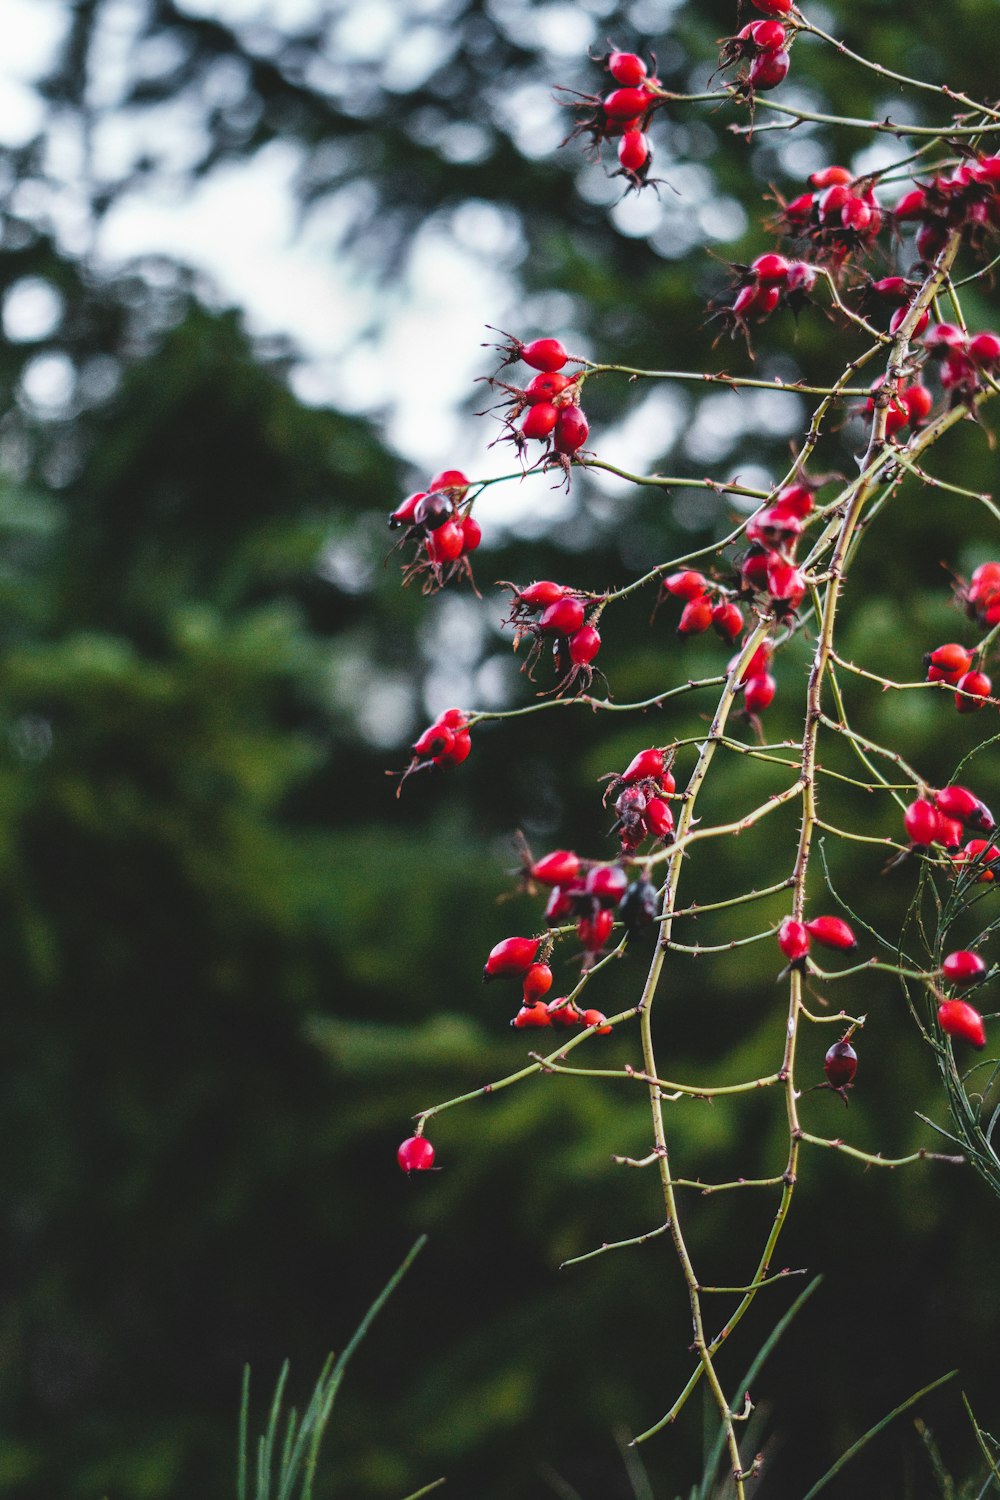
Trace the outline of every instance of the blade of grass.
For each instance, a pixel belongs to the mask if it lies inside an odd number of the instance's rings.
[[[854,1456],[898,1416],[915,1404],[920,1399],[951,1379],[959,1372],[955,1369],[940,1377],[909,1397],[884,1417],[850,1447],[803,1497],[803,1500],[813,1500]]]
[[[249,1418],[250,1365],[244,1365],[239,1418],[237,1473],[237,1500],[246,1500],[247,1468],[248,1455],[247,1451]]]
[[[421,1500],[421,1497],[425,1496],[437,1489],[445,1483],[444,1477],[434,1481],[408,1496],[404,1500]]]
[[[962,1396],[963,1404],[974,1430],[977,1442],[990,1471],[987,1482],[995,1480],[1000,1489],[1000,1470],[994,1457],[987,1446],[984,1433],[980,1427],[965,1393],[963,1391]]]
[[[738,1392],[748,1391],[771,1352],[801,1308],[822,1282],[822,1276],[816,1276],[799,1295],[776,1325],[754,1359],[738,1388]],[[701,1484],[698,1490],[698,1500],[708,1500],[725,1441],[725,1430],[720,1423],[712,1448],[706,1460]]]

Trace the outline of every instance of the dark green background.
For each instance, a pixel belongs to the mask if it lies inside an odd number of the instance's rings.
[[[365,739],[366,698],[386,679],[419,682],[473,651],[508,658],[492,579],[556,577],[598,590],[730,529],[727,504],[648,490],[611,501],[574,475],[574,518],[481,552],[483,640],[382,567],[385,513],[426,478],[385,448],[377,423],[299,404],[285,380],[294,351],[254,341],[180,266],[141,263],[114,277],[61,246],[16,190],[47,181],[49,132],[99,124],[89,91],[111,5],[77,3],[38,141],[4,155],[0,290],[37,275],[59,288],[66,311],[51,337],[0,346],[0,634],[0,992],[7,998],[0,1190],[0,1496],[199,1500],[231,1494],[239,1376],[249,1360],[259,1403],[288,1356],[298,1399],[421,1230],[431,1241],[350,1370],[319,1494],[395,1500],[443,1473],[455,1498],[618,1500],[635,1492],[615,1443],[665,1411],[689,1372],[687,1299],[666,1241],[559,1272],[560,1260],[657,1223],[655,1179],[611,1166],[611,1153],[647,1149],[649,1126],[639,1090],[549,1077],[445,1116],[432,1131],[442,1172],[408,1182],[393,1161],[413,1111],[517,1067],[529,1045],[506,1027],[514,999],[477,981],[491,943],[538,924],[538,902],[508,896],[516,826],[537,845],[611,853],[595,779],[647,744],[699,731],[708,696],[640,721],[564,709],[480,730],[462,770],[412,780],[398,803],[386,775],[408,752]],[[185,93],[203,109],[201,173],[283,137],[308,147],[302,205],[350,204],[338,255],[398,277],[415,232],[475,198],[504,206],[519,225],[517,332],[546,334],[543,294],[558,290],[571,327],[599,354],[634,365],[751,370],[742,343],[712,345],[704,304],[726,276],[701,243],[680,259],[613,231],[608,210],[578,194],[579,150],[534,160],[517,150],[509,120],[522,84],[601,87],[596,64],[550,60],[529,41],[533,5],[397,5],[401,47],[419,22],[439,29],[440,66],[407,92],[336,51],[336,25],[358,1],[293,34],[199,20],[166,2],[147,5],[130,59],[129,107],[141,114]],[[828,1155],[809,1157],[778,1261],[825,1277],[755,1386],[762,1500],[795,1497],[895,1402],[955,1365],[983,1424],[996,1426],[997,1202],[971,1171],[925,1165],[889,1175]],[[871,530],[845,591],[843,653],[909,681],[930,645],[973,634],[951,607],[948,575],[998,552],[995,523],[969,500],[910,484]],[[717,1082],[772,1070],[780,1053],[783,1003],[772,944],[678,965],[657,1021],[663,1071]],[[831,991],[832,1001],[869,1014],[850,1114],[828,1093],[804,1102],[808,1126],[892,1154],[931,1140],[915,1111],[943,1112],[935,1068],[890,977]],[[994,4],[977,0],[935,7],[889,1],[832,6],[837,33],[872,57],[987,98],[995,91]],[[761,225],[767,184],[796,195],[770,134],[735,140],[732,106],[659,124],[661,171],[697,156],[709,193],[744,203],[750,229],[715,255],[747,260],[774,242]],[[680,1172],[713,1179],[781,1170],[785,1141],[779,1099],[684,1105],[671,1114]],[[737,17],[727,4],[613,8],[595,3],[595,39],[656,48],[667,84],[701,87]],[[607,613],[602,663],[621,702],[721,668],[728,653],[713,639],[678,647],[668,610],[649,628],[647,597]],[[997,725],[992,712],[960,720],[938,696],[892,697],[850,682],[854,718],[938,782]],[[771,1200],[686,1198],[689,1239],[705,1280],[743,1280],[754,1266]],[[847,114],[881,117],[900,105],[942,122],[937,99],[894,90],[817,46],[796,47],[790,84]],[[787,874],[796,827],[791,809],[715,856],[691,858],[685,890],[701,901]],[[859,346],[816,309],[776,318],[757,339],[757,370],[829,380]],[[911,1497],[939,1492],[907,1416],[828,1493]],[[896,932],[916,877],[863,848],[829,851],[834,886],[885,933]],[[643,1452],[653,1495],[672,1500],[700,1474],[703,1416],[699,1402]],[[676,449],[657,459],[666,472],[727,478],[753,463],[783,473],[788,439],[755,430],[713,466]],[[79,377],[68,409],[43,418],[18,387],[24,361],[48,349],[67,353]],[[990,489],[996,469],[986,433],[969,424],[943,441],[929,467],[970,489]],[[734,817],[785,776],[732,756],[705,789],[705,816]],[[979,1462],[954,1383],[920,1407],[959,1477]],[[721,1365],[732,1387],[802,1282],[764,1292]],[[781,653],[771,736],[799,735],[807,641]],[[895,810],[830,781],[823,815],[846,826],[899,834]],[[610,379],[586,393],[595,446],[640,394]],[[780,899],[696,926],[705,943],[761,929],[787,909]],[[602,981],[595,1002],[612,1011],[634,1001],[645,966],[639,953]],[[853,422],[821,449],[816,468],[851,473],[861,428]],[[358,558],[359,588],[337,588],[319,562],[334,542]],[[81,180],[95,222],[133,183]],[[815,132],[819,162],[853,159],[860,135]],[[472,118],[483,132],[476,159],[455,161],[450,128]],[[638,1064],[638,1040],[627,1030],[586,1052]],[[967,299],[975,326],[996,323],[988,282]],[[827,1032],[805,1038],[802,1074],[818,1078]],[[212,70],[235,62],[241,85],[218,104]],[[988,797],[998,766],[994,748],[977,759],[974,784]],[[418,692],[407,740],[431,717]],[[155,180],[164,168],[155,151],[136,171]]]

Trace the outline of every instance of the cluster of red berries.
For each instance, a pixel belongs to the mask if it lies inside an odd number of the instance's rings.
[[[684,602],[677,628],[677,634],[683,638],[704,633],[712,626],[725,641],[734,642],[744,630],[744,618],[738,606],[730,597],[722,595],[714,599],[711,591],[714,587],[700,571],[688,569],[667,575],[661,583],[661,600],[665,596]]]
[[[893,213],[898,222],[915,221],[920,225],[916,238],[916,250],[922,260],[929,262],[943,249],[952,230],[961,227],[973,241],[981,240],[987,232],[1000,226],[1000,156],[989,156],[962,163],[949,175],[937,175],[929,183],[917,185],[900,199]]]
[[[889,399],[886,412],[885,433],[887,438],[893,438],[908,426],[916,430],[925,422],[933,406],[933,396],[929,389],[920,382],[910,384],[906,377],[897,377],[894,390]],[[872,416],[876,409],[878,392],[883,388],[885,376],[878,379],[872,386],[872,395],[864,405],[865,415]]]
[[[543,939],[513,936],[504,939],[491,950],[484,967],[483,978],[485,983],[500,977],[519,979],[522,984],[523,1003],[510,1024],[517,1029],[531,1029],[555,1025],[592,1027],[600,1034],[608,1034],[612,1029],[602,1012],[592,1009],[581,1010],[565,995],[549,1002],[543,999],[553,984],[553,973],[547,962],[537,960]]]
[[[979,1048],[984,1047],[986,1042],[985,1029],[982,1017],[976,1009],[966,1001],[952,997],[942,999],[937,1012],[938,1023],[946,1035],[964,1040]],[[949,954],[942,960],[941,973],[943,979],[956,988],[966,988],[979,983],[986,977],[987,965],[980,955],[968,950],[959,950]]]
[[[804,573],[795,564],[794,557],[805,523],[813,509],[812,489],[804,482],[795,482],[780,490],[774,502],[755,513],[746,523],[745,532],[750,545],[739,563],[741,589],[749,596],[766,596],[767,607],[779,622],[794,616],[806,593],[807,581]]]
[[[402,543],[415,542],[415,557],[404,569],[404,585],[419,575],[424,575],[424,593],[434,592],[452,577],[465,576],[474,583],[468,556],[481,544],[481,529],[468,506],[461,508],[470,488],[468,478],[459,470],[449,469],[436,474],[430,482],[428,490],[413,492],[389,515],[388,524],[391,529],[405,528]]]
[[[790,967],[805,968],[807,956],[813,942],[837,951],[853,951],[857,946],[857,940],[851,926],[843,919],[833,916],[821,916],[805,922],[787,916],[776,931],[779,949]]]
[[[814,172],[808,179],[811,190],[803,193],[789,203],[783,204],[779,223],[794,238],[807,239],[823,258],[839,266],[854,252],[866,252],[872,247],[882,227],[883,215],[870,179],[856,178],[848,169],[838,165],[831,165]]]
[[[471,751],[471,736],[468,726],[468,717],[461,710],[453,708],[443,712],[434,723],[425,730],[413,744],[411,761],[401,776],[397,797],[401,791],[403,782],[416,771],[433,767],[445,768],[458,765],[466,760]]]
[[[974,571],[969,583],[960,589],[959,596],[969,617],[983,627],[990,628],[1000,624],[1000,562],[990,561],[978,566]]]
[[[911,802],[904,812],[904,825],[913,852],[924,853],[936,844],[947,852],[956,871],[965,866],[972,866],[975,879],[980,883],[993,883],[995,874],[987,867],[1000,858],[1000,848],[991,844],[989,839],[975,837],[962,844],[967,832],[992,834],[996,825],[990,809],[967,787],[952,785]]]
[[[507,404],[511,409],[505,417],[507,434],[521,452],[530,438],[546,444],[546,455],[553,454],[564,466],[581,449],[589,434],[589,425],[580,405],[580,373],[569,375],[562,372],[571,358],[561,342],[554,338],[542,338],[526,343],[513,336],[505,334],[506,344],[498,346],[504,357],[500,369],[519,359],[538,372],[523,389],[491,377],[490,384],[509,393]],[[513,423],[524,414],[519,428]]]
[[[637,54],[613,49],[603,61],[616,87],[603,96],[583,95],[569,104],[578,117],[568,140],[578,136],[588,136],[596,155],[603,140],[617,137],[620,172],[629,178],[632,185],[639,186],[647,181],[652,159],[652,149],[646,131],[654,110],[662,100],[660,80],[650,74],[646,62]]]
[[[647,836],[669,844],[674,834],[674,817],[667,799],[675,794],[676,782],[662,749],[652,747],[639,752],[621,774],[612,774],[606,778],[610,784],[605,793],[605,804],[614,793],[617,819],[611,831],[618,835],[623,856],[633,855]],[[536,879],[546,879],[535,868],[532,872]]]
[[[778,86],[786,77],[790,67],[789,31],[777,16],[787,14],[791,8],[757,3],[757,8],[768,13],[770,19],[748,23],[734,36],[723,39],[719,65],[721,70],[743,63],[749,64],[735,79],[736,90],[751,99],[755,92],[768,91]]]
[[[540,580],[521,590],[510,582],[502,585],[512,590],[511,612],[505,622],[516,626],[514,645],[516,651],[525,635],[533,636],[533,643],[522,668],[531,678],[533,665],[545,643],[551,643],[556,670],[561,675],[555,691],[561,693],[578,682],[585,688],[589,687],[596,669],[593,663],[601,648],[601,637],[593,621],[597,612],[592,610],[592,620],[587,619],[587,604],[596,602],[590,596],[549,580]]]
[[[974,653],[957,643],[951,642],[938,647],[924,656],[927,681],[943,681],[956,688],[955,705],[957,712],[966,714],[983,708],[992,691],[992,680],[983,672],[973,667]]]
[[[797,317],[815,286],[817,275],[815,268],[806,261],[790,259],[776,252],[767,252],[757,257],[749,266],[734,264],[731,269],[737,274],[737,293],[731,304],[727,301],[719,309],[721,315],[731,323],[734,331],[741,328],[745,333],[748,320],[762,321],[782,305],[788,305]]]
[[[988,330],[970,336],[955,325],[943,323],[931,328],[923,341],[929,357],[939,364],[939,378],[943,389],[947,391],[952,405],[963,403],[970,406],[981,387],[981,375],[993,376],[1000,366],[1000,336]]]

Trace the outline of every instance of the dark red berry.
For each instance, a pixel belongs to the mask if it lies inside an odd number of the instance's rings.
[[[855,1049],[844,1039],[833,1044],[826,1053],[824,1064],[824,1072],[831,1087],[838,1090],[846,1088],[854,1079],[857,1068],[857,1055]]]

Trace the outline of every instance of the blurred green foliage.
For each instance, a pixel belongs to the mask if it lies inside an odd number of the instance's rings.
[[[595,781],[645,744],[702,733],[706,700],[686,697],[636,723],[569,708],[481,730],[461,771],[412,779],[399,802],[386,775],[452,683],[464,703],[485,661],[523,702],[491,580],[556,576],[597,590],[733,528],[729,503],[699,491],[608,494],[575,475],[573,516],[546,528],[544,479],[533,538],[504,533],[480,554],[483,606],[400,591],[395,559],[383,568],[385,513],[417,482],[368,421],[297,401],[287,380],[294,352],[258,343],[180,267],[144,261],[113,277],[59,243],[16,190],[49,182],[49,136],[68,118],[91,130],[107,4],[75,5],[38,140],[6,155],[0,292],[37,277],[59,290],[63,313],[49,334],[0,346],[6,413],[0,425],[0,885],[5,899],[0,968],[8,1015],[0,1192],[0,1495],[26,1499],[205,1500],[231,1493],[240,1371],[247,1360],[266,1389],[287,1356],[301,1397],[330,1346],[340,1347],[418,1230],[431,1242],[354,1364],[332,1432],[323,1494],[394,1500],[444,1472],[449,1494],[524,1500],[559,1493],[553,1473],[589,1500],[634,1494],[617,1442],[667,1409],[689,1373],[687,1301],[665,1240],[560,1271],[561,1260],[657,1224],[656,1182],[610,1165],[611,1154],[648,1150],[647,1110],[626,1086],[547,1077],[441,1117],[434,1130],[441,1175],[407,1182],[393,1161],[413,1111],[520,1067],[528,1047],[508,1026],[512,997],[477,984],[484,953],[501,935],[538,925],[538,902],[511,893],[515,827],[537,846],[611,851]],[[790,197],[806,170],[858,151],[859,139],[809,128],[747,142],[679,110],[661,152],[662,239],[618,231],[578,152],[534,152],[523,89],[600,86],[584,55],[553,60],[533,22],[558,6],[401,3],[383,55],[336,54],[351,6],[320,6],[315,26],[253,28],[157,0],[139,9],[119,109],[137,121],[184,94],[202,109],[200,172],[281,138],[300,148],[303,206],[337,202],[350,229],[341,252],[395,275],[420,229],[483,199],[513,216],[523,333],[546,332],[550,307],[599,354],[650,367],[750,369],[741,343],[709,347],[704,304],[734,262],[772,242],[759,223],[768,183]],[[1000,1298],[993,1262],[997,1205],[969,1172],[927,1167],[879,1175],[828,1154],[808,1161],[780,1259],[826,1276],[754,1387],[766,1457],[761,1500],[799,1494],[891,1406],[953,1364],[989,1427]],[[910,484],[874,525],[845,591],[843,655],[909,681],[928,645],[962,632],[941,564],[961,573],[998,548],[992,517],[963,498]],[[715,1082],[773,1070],[783,1035],[772,943],[679,961],[658,1009],[663,1071]],[[808,1125],[892,1154],[928,1142],[916,1111],[940,1111],[935,1070],[889,977],[871,975],[824,997],[868,1016],[850,1114],[828,1093],[804,1101]],[[859,50],[989,97],[994,87],[987,0],[934,9],[871,0],[832,8],[832,27]],[[784,472],[791,432],[748,398],[697,392],[639,420],[647,451],[671,473]],[[779,1171],[786,1135],[780,1101],[760,1095],[728,1105],[685,1102],[671,1118],[680,1174],[711,1179]],[[714,639],[678,646],[667,609],[649,627],[646,597],[607,615],[602,663],[621,702],[721,670],[726,654]],[[941,782],[984,733],[930,696],[901,698],[844,675],[853,722]],[[729,5],[613,6],[578,7],[619,44],[656,44],[667,83],[701,86],[735,17]],[[783,878],[790,866],[795,814],[786,809],[725,851],[690,857],[685,895],[699,903]],[[687,1232],[706,1281],[750,1274],[770,1205],[734,1194],[690,1201]],[[832,889],[883,934],[898,932],[914,873],[826,840]],[[816,310],[761,331],[757,369],[828,379],[853,349]],[[853,115],[884,116],[903,96],[822,48],[795,50],[795,85]],[[919,1442],[904,1424],[873,1446],[830,1494],[930,1494]],[[641,1454],[657,1497],[686,1491],[712,1429],[695,1409]],[[724,754],[703,799],[705,817],[733,817],[790,773]],[[975,491],[994,483],[989,434],[968,423],[935,449],[928,467]],[[898,834],[896,813],[831,777],[823,783],[823,818],[871,833]],[[764,929],[786,910],[775,899],[687,923],[681,939],[713,944]],[[801,1285],[765,1291],[723,1366],[735,1383]],[[770,739],[799,735],[805,642],[780,654]],[[23,372],[47,353],[70,361],[74,395],[56,412],[32,405]],[[928,1408],[948,1463],[974,1465],[964,1414],[945,1391]],[[645,394],[608,380],[587,395],[596,444]],[[154,149],[118,181],[82,180],[95,221],[137,182],[167,169]],[[595,1002],[610,1012],[635,1000],[645,963],[638,952],[603,977]],[[439,59],[406,85],[391,70],[422,17]],[[699,211],[723,204],[740,238],[678,237]],[[816,467],[850,473],[859,429],[848,422]],[[998,771],[995,746],[976,758],[976,784],[987,796]],[[628,1031],[603,1043],[609,1061],[640,1061]],[[906,94],[910,114],[935,119],[935,102]],[[807,1040],[817,1077],[827,1035]],[[827,768],[857,771],[841,746]]]

